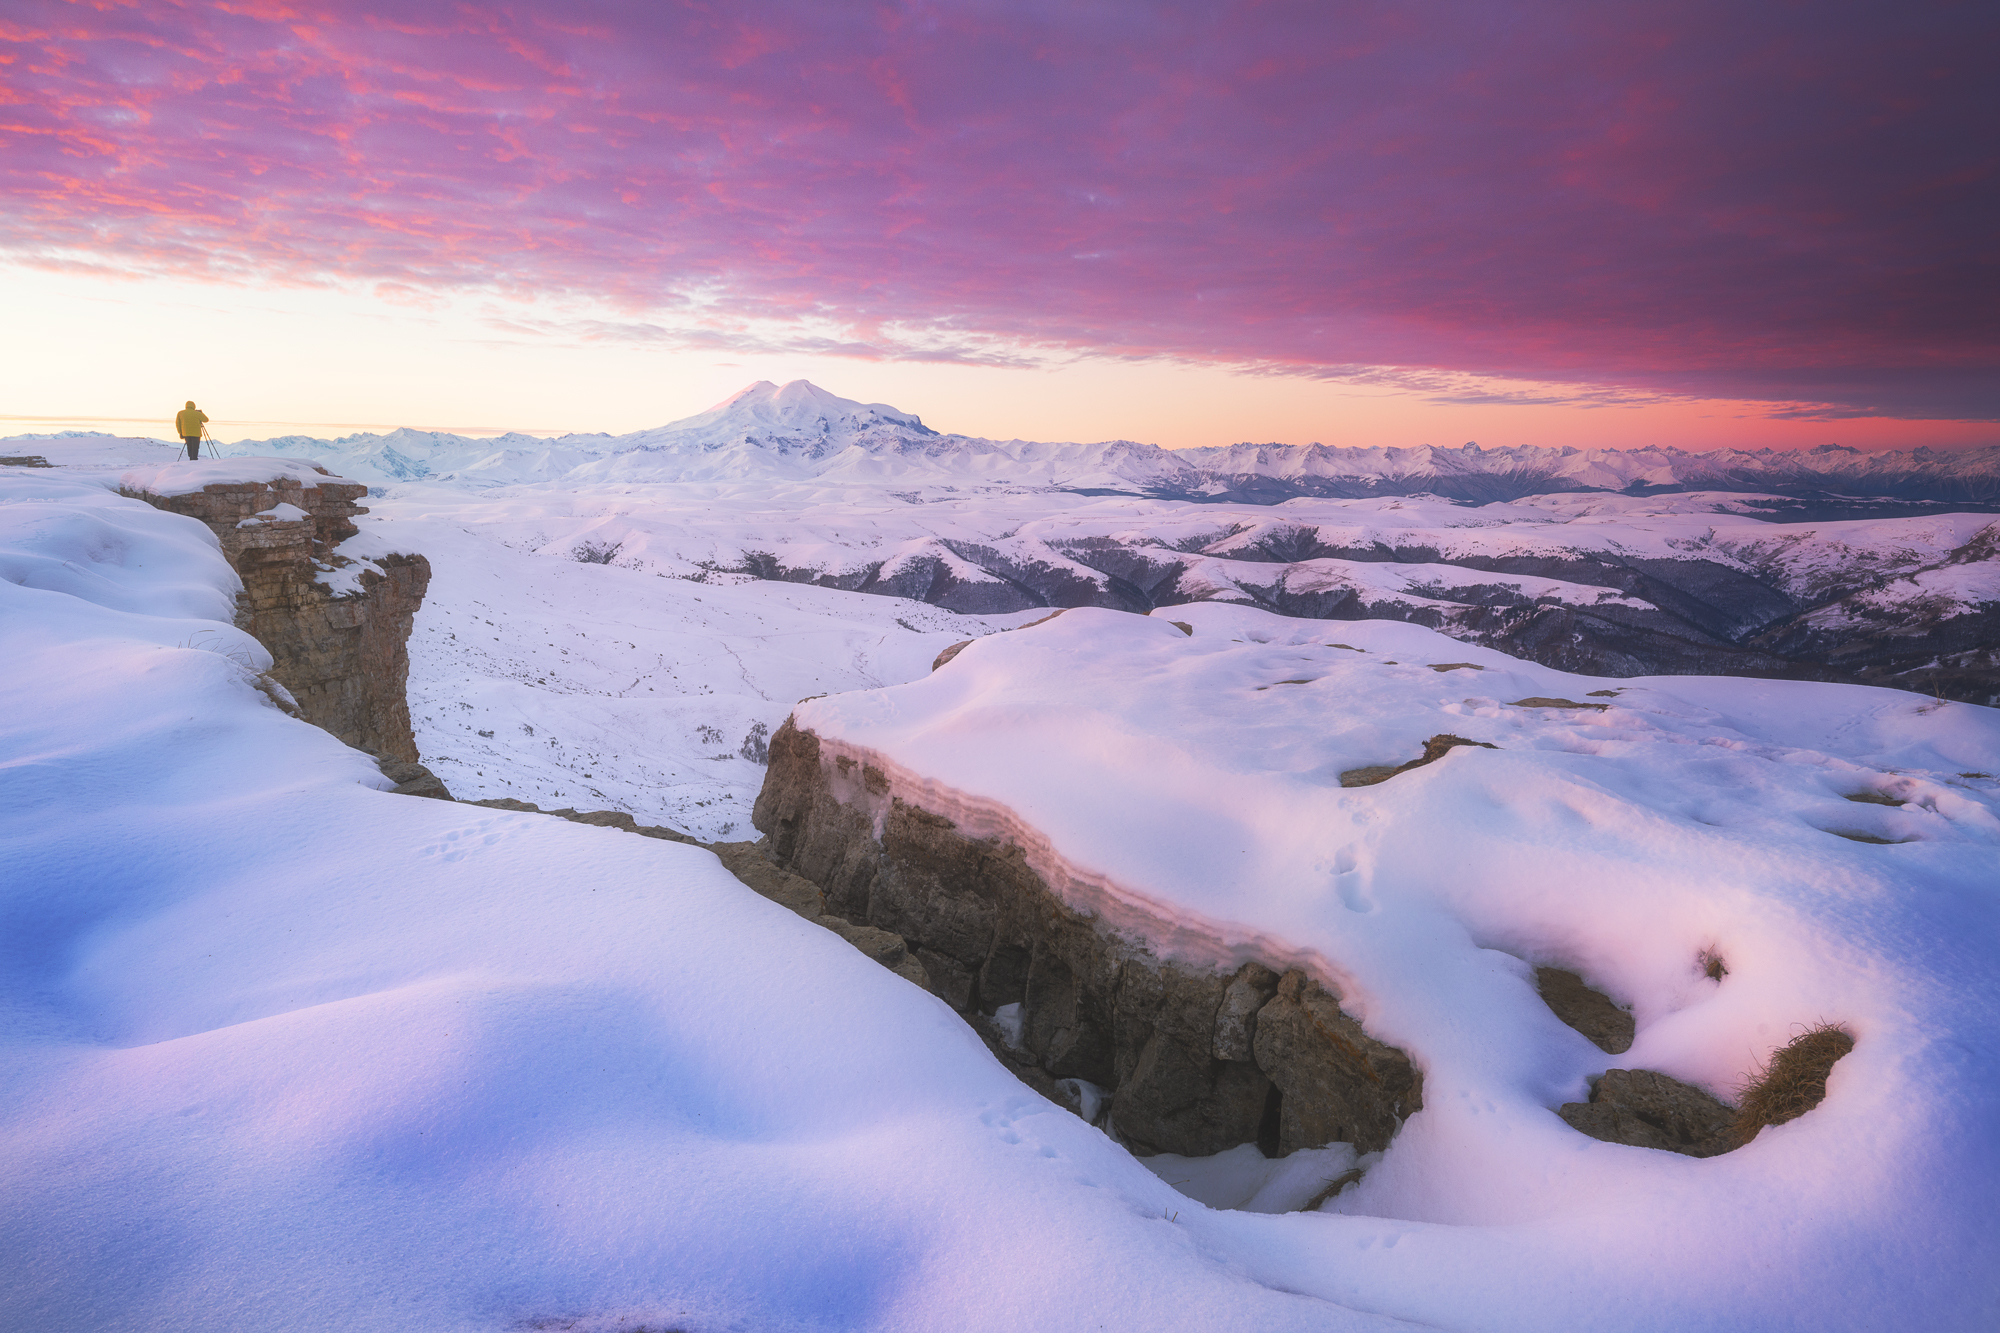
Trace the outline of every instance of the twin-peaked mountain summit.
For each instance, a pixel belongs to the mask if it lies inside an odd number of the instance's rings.
[[[2000,446],[1949,452],[1923,448],[1872,454],[1831,444],[1807,451],[1541,448],[1334,447],[1325,445],[1242,444],[1174,450],[1125,440],[1086,443],[1001,440],[935,431],[912,412],[840,397],[803,379],[781,385],[759,380],[706,412],[628,435],[574,434],[548,439],[517,434],[485,439],[407,429],[328,440],[294,436],[247,444],[250,452],[311,455],[376,484],[420,480],[478,487],[563,480],[574,484],[760,480],[896,485],[991,485],[1125,493],[1159,498],[1274,503],[1298,496],[1342,498],[1428,494],[1475,503],[1562,492],[1751,491],[1823,503],[1861,499],[1981,505],[2000,504]]]

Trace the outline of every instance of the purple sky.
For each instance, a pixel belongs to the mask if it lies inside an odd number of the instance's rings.
[[[12,0],[0,18],[0,249],[46,264],[76,257],[145,272],[251,280],[369,279],[389,293],[478,290],[606,298],[632,317],[597,321],[592,338],[646,342],[676,319],[718,348],[1006,363],[1050,350],[1118,357],[1165,356],[1309,377],[1353,375],[1476,403],[1464,374],[1553,382],[1549,400],[1662,395],[1759,400],[1771,416],[1992,422],[2000,411],[2000,201],[1994,84],[2000,13],[1992,4],[1670,3],[1155,5],[1085,3],[696,5],[657,3],[58,3]]]

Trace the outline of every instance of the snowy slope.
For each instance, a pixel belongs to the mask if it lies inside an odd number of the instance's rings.
[[[941,550],[965,580],[1011,585],[955,547],[1101,581],[1091,551],[1237,541],[1275,511],[1076,495],[898,494],[880,486],[398,487],[360,525],[430,555],[438,573],[411,649],[420,745],[460,794],[545,797],[738,835],[760,771],[740,753],[750,727],[825,689],[799,716],[884,756],[977,819],[1005,810],[1043,831],[1084,876],[1205,925],[1225,949],[1250,931],[1351,978],[1369,1024],[1425,1061],[1427,1107],[1337,1216],[1207,1212],[997,1067],[955,1016],[828,935],[749,894],[699,849],[391,794],[368,761],[273,708],[255,684],[264,650],[228,625],[236,583],[205,528],[109,490],[154,445],[78,441],[75,470],[0,472],[0,1073],[2,1326],[30,1328],[1119,1328],[1658,1328],[1990,1327],[1995,1307],[1994,814],[2000,753],[1991,711],[1848,687],[1695,679],[1601,681],[1564,675],[1402,624],[1297,622],[1226,604],[1176,607],[1194,639],[1154,619],[1089,610],[975,644],[933,677],[935,647],[1042,614],[985,617],[719,569],[717,556],[753,551],[892,578]],[[1840,1017],[1861,1033],[1824,1107],[1729,1157],[1699,1163],[1579,1140],[1546,1111],[1606,1061],[1535,1002],[1521,959],[1569,961],[1639,1009],[1638,1061],[1723,1088],[1801,1021]],[[1669,552],[1699,529],[1770,533],[1720,501],[1594,497],[1492,513],[1433,501],[1332,503],[1307,526],[1477,542],[1531,524]],[[1439,729],[1496,742],[1361,792],[1329,785],[1338,768],[1404,758]],[[1508,699],[1624,688],[1604,714],[1508,709]],[[1422,596],[1420,562],[1350,561],[1386,595]],[[1524,596],[1633,600],[1614,588],[1515,574]],[[1887,529],[1927,569],[1961,528]],[[1733,972],[1720,990],[1689,972],[1690,953],[1724,947]],[[1844,800],[1865,787],[1911,797],[1900,810]],[[1772,567],[1811,572],[1796,543]],[[1828,830],[1916,841],[1864,846]]]
[[[1072,1328],[1361,1329],[1389,1321],[1258,1282],[1243,1266],[1257,1235],[1167,1220],[1191,1206],[1099,1134],[1018,1085],[947,1009],[834,937],[750,893],[703,850],[545,819],[391,795],[367,758],[272,707],[253,685],[263,650],[225,623],[236,582],[205,528],[73,478],[0,474],[0,628],[8,665],[0,690],[0,1182],[0,1325],[12,1329],[490,1330]]]
[[[916,679],[943,648],[1043,614],[968,617],[913,603],[779,583],[709,584],[570,558],[570,547],[530,546],[522,523],[499,524],[487,506],[393,506],[395,517],[363,523],[401,548],[425,551],[434,579],[410,645],[412,724],[422,758],[459,798],[514,797],[545,807],[613,808],[708,839],[753,837],[747,818],[763,776],[760,747],[801,697]]]
[[[1079,609],[1038,627],[977,642],[925,681],[806,702],[795,721],[820,736],[823,764],[853,756],[888,773],[889,793],[952,819],[967,835],[1017,839],[1047,881],[1114,926],[1142,915],[1180,925],[1161,946],[1193,962],[1286,958],[1329,973],[1372,1035],[1405,1047],[1424,1069],[1424,1106],[1322,1232],[1278,1232],[1254,1271],[1303,1291],[1343,1291],[1426,1324],[1534,1327],[1985,1328],[2000,1310],[2000,1236],[1989,1203],[2000,1182],[1999,915],[1993,895],[2000,826],[2000,713],[1856,687],[1680,678],[1613,682],[1552,672],[1406,625],[1305,623],[1239,607],[1185,607],[1192,637],[1156,618]],[[1818,1108],[1727,1156],[1701,1162],[1583,1139],[1552,1113],[1606,1066],[1657,1069],[1726,1095],[1801,1024],[1843,1021],[1859,1038]],[[1536,996],[1530,964],[1571,966],[1636,1011],[1637,1041],[1613,1058],[1558,1022]],[[1342,770],[1409,760],[1443,731],[1488,743],[1369,788],[1342,789]],[[1392,1255],[1350,1247],[1342,1227],[1384,1217],[1410,1222]],[[1509,703],[1540,696],[1594,702],[1609,688],[1607,707],[1553,708]],[[1702,975],[1703,949],[1728,960],[1720,984]]]

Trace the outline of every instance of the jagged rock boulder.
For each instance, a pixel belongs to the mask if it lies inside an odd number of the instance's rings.
[[[1116,1127],[1129,1141],[1170,1151],[1165,1145],[1198,1144],[1209,1154],[1245,1142],[1258,1142],[1273,1082],[1255,1062],[1217,1060],[1205,1049],[1196,1049],[1157,1028],[1138,1049],[1136,1061],[1113,1095],[1112,1112]]]
[[[728,869],[756,893],[832,931],[874,961],[919,986],[933,989],[928,971],[902,936],[875,926],[858,924],[825,912],[824,895],[815,884],[772,863],[758,842],[743,841],[708,845]]]
[[[1732,1130],[1736,1112],[1702,1089],[1654,1071],[1615,1069],[1608,1071],[1593,1085],[1590,1102],[1564,1104],[1557,1113],[1578,1131],[1602,1141],[1663,1150],[1700,1158],[1719,1155],[1738,1145]]]
[[[1635,1035],[1634,1017],[1605,995],[1589,986],[1578,973],[1562,969],[1543,967],[1536,969],[1537,988],[1544,1001],[1559,1019],[1589,1039],[1607,1053],[1619,1054],[1629,1050]]]
[[[1417,1073],[1404,1052],[1369,1037],[1357,1022],[1340,1008],[1338,994],[1298,970],[1286,972],[1272,1000],[1257,1014],[1255,1045],[1257,1061],[1283,1093],[1277,1131],[1278,1154],[1333,1142],[1350,1142],[1363,1152],[1384,1147],[1419,1099]]]
[[[1220,1060],[1241,1061],[1253,1059],[1257,1016],[1276,993],[1280,979],[1278,974],[1259,964],[1251,963],[1245,965],[1225,989],[1216,1015],[1213,1038],[1213,1055]]]
[[[918,986],[928,988],[927,975],[920,962],[911,954],[903,937],[876,927],[850,922],[838,917],[823,915],[817,918],[817,923],[832,931],[869,958]]]

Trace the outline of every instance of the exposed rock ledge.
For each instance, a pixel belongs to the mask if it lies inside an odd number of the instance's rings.
[[[1026,1083],[1096,1124],[1105,1120],[1139,1152],[1207,1146],[1245,1128],[1259,1088],[1263,1089],[1256,1143],[1270,1155],[1352,1138],[1361,1147],[1384,1145],[1403,1115],[1420,1108],[1420,1080],[1400,1051],[1368,1040],[1331,992],[1296,968],[1281,974],[1254,961],[1231,973],[1160,961],[1144,944],[1092,914],[1059,904],[1013,843],[967,837],[946,820],[890,797],[873,842],[876,875],[904,876],[885,854],[891,845],[920,844],[916,880],[940,899],[940,868],[973,866],[975,898],[983,885],[995,928],[979,968],[876,925],[858,924],[830,912],[825,890],[774,861],[772,839],[706,844],[669,827],[640,825],[625,811],[546,810],[512,798],[468,802],[708,848],[747,888],[842,937],[866,957],[952,1002],[1004,1063]],[[1827,1070],[1854,1045],[1846,1029],[1822,1024],[1775,1055],[1740,1109],[1658,1071],[1612,1069],[1591,1080],[1590,1100],[1555,1108],[1573,1129],[1598,1140],[1703,1158],[1729,1152],[1750,1141],[1762,1125],[1793,1118],[1824,1099]],[[1629,1050],[1636,1034],[1633,1016],[1574,971],[1538,966],[1537,989],[1555,1016],[1611,1055]],[[838,800],[838,783],[811,782],[821,746],[789,723],[779,734],[787,757],[780,783]],[[399,794],[453,800],[443,783],[421,764],[382,759],[379,766]],[[980,1008],[978,1000],[1009,949],[1026,960],[1017,999]],[[1087,1065],[1109,1032],[1116,1091],[1108,1100]],[[861,789],[888,797],[890,781],[879,769],[862,764]],[[1090,980],[1110,977],[1110,1003],[1091,992]],[[1728,973],[1717,958],[1704,954],[1712,980]],[[1380,1116],[1380,1101],[1401,1088],[1407,1091]],[[851,757],[834,756],[835,773],[856,767]],[[996,854],[1002,863],[995,879],[981,879]]]
[[[1385,1148],[1405,1118],[1421,1108],[1421,1075],[1405,1053],[1372,1038],[1345,1012],[1333,984],[1277,957],[1225,966],[1160,957],[1158,943],[1185,937],[1189,928],[1156,919],[1128,902],[1115,911],[1054,892],[1015,839],[976,836],[894,791],[883,770],[830,750],[788,721],[771,741],[769,769],[752,817],[773,863],[819,886],[826,912],[903,938],[935,992],[967,1017],[1028,1082],[1049,1091],[1058,1080],[1077,1080],[1108,1093],[1108,1127],[1136,1151],[1202,1156],[1251,1141],[1273,1156],[1332,1142],[1348,1142],[1364,1153]]]
[[[243,582],[236,622],[272,652],[271,675],[291,693],[302,716],[350,745],[393,760],[418,760],[407,707],[408,639],[431,576],[429,562],[420,554],[379,554],[360,562],[357,590],[341,593],[321,581],[328,572],[358,563],[335,549],[359,532],[351,517],[368,512],[355,504],[367,487],[280,460],[271,460],[273,472],[266,480],[229,480],[194,486],[180,470],[201,465],[187,464],[126,474],[125,492],[165,510],[198,518],[217,534],[224,554]]]

